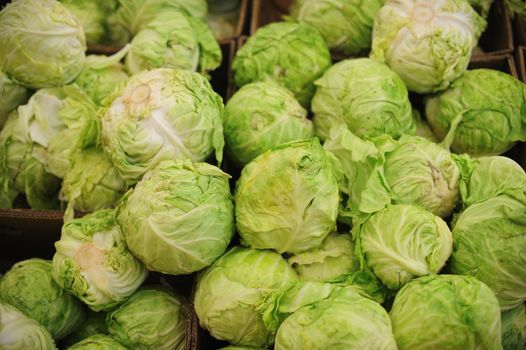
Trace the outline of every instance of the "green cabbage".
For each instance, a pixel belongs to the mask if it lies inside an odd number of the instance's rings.
[[[490,287],[496,295],[503,311],[513,308],[526,301],[526,241],[526,204],[505,195],[501,195],[482,202],[471,205],[457,218],[452,231],[454,244],[450,267],[453,274],[472,275]]]
[[[391,70],[386,65],[367,58],[362,58],[342,61],[329,68],[322,77],[315,82],[316,92],[312,101],[312,108],[316,135],[323,140],[329,137],[331,128],[343,124],[356,135],[360,137],[371,137],[386,134],[398,138],[403,134],[414,134],[416,129],[413,119],[411,106],[406,87],[398,75]]]
[[[44,327],[34,320],[26,316],[15,308],[1,301],[0,302],[0,348],[4,350],[55,350],[57,349],[50,333]]]
[[[490,349],[501,350],[501,323],[499,306],[495,296],[487,286],[473,277],[450,275],[439,275],[423,277],[410,282],[397,293],[390,313],[393,329],[397,344],[400,349],[437,349],[460,350]]]
[[[426,116],[435,134],[447,144],[451,144],[452,150],[458,153],[468,153],[473,156],[494,155],[502,154],[513,146],[516,141],[526,141],[526,109],[525,84],[505,73],[489,69],[475,69],[467,72],[452,84],[448,90],[428,98],[426,104]]]
[[[153,168],[162,160],[187,159],[202,161],[209,157],[215,148],[216,159],[220,162],[224,145],[222,123],[223,105],[221,97],[215,93],[207,80],[198,73],[165,68],[153,70],[137,74],[113,93],[106,101],[107,105],[103,111],[102,132],[103,142],[116,168],[129,185],[136,183],[144,173]]]
[[[472,50],[477,44],[478,38],[485,28],[486,23],[471,7],[465,0],[440,0],[428,1],[404,0],[402,1],[388,1],[379,11],[374,23],[371,57],[385,63],[402,78],[410,91],[421,93],[428,93],[442,90],[448,87],[452,81],[460,77],[466,69],[470,60]]]
[[[521,304],[520,306],[502,313],[501,320],[502,318],[502,344],[504,350],[518,350],[526,348],[526,312],[525,305]]]
[[[80,326],[85,316],[84,310],[81,303],[71,295],[59,287],[52,278],[52,266],[51,261],[34,258],[16,263],[4,276],[0,282],[0,299],[15,307],[27,316],[39,322],[50,332],[54,339],[59,340],[63,338]]]
[[[31,88],[39,88],[60,86],[72,82],[80,72],[84,63],[86,46],[84,32],[80,22],[72,13],[56,0],[18,0],[10,2],[0,13],[0,70],[4,71],[12,80],[21,85]]]
[[[271,251],[235,247],[230,250],[199,275],[197,281],[195,297],[195,309],[201,326],[209,331],[217,339],[226,340],[231,343],[259,347],[269,346],[274,342],[275,328],[270,329],[263,321],[263,312],[260,308],[271,294],[278,292],[297,280],[296,273],[279,254]]]
[[[89,44],[98,44],[102,43],[105,35],[105,31],[104,22],[106,14],[100,3],[105,0],[59,0],[80,22],[84,30],[86,41]]]
[[[14,110],[19,106],[27,102],[30,94],[28,90],[12,81],[8,76],[0,71],[0,130],[2,129],[6,122],[10,113]]]
[[[232,96],[226,105],[224,127],[227,154],[240,166],[244,166],[259,155],[272,148],[291,141],[312,138],[314,134],[312,122],[307,117],[307,111],[297,102],[292,93],[279,85],[268,82],[256,82],[244,86]]]
[[[184,349],[185,330],[188,312],[186,302],[184,298],[164,288],[156,287],[143,287],[116,309],[108,314],[107,322],[110,335],[127,348],[134,349],[179,350]]]
[[[205,268],[224,253],[234,232],[233,204],[229,184],[229,176],[218,168],[205,163],[200,163],[165,161],[153,170],[146,174],[142,181],[124,196],[117,208],[116,219],[125,237],[128,248],[151,270],[171,274],[188,274]]]
[[[135,292],[146,278],[147,272],[143,264],[135,258],[127,247],[123,236],[113,219],[114,214],[113,210],[101,210],[78,219],[74,219],[64,224],[60,240],[55,242],[56,252],[53,258],[53,276],[58,285],[77,297],[95,311],[108,310],[118,305]]]
[[[321,76],[331,64],[330,53],[323,39],[317,30],[309,25],[301,23],[278,22],[267,25],[259,29],[237,52],[232,67],[235,73],[235,82],[238,87],[254,82],[270,79],[290,90],[304,107],[308,107],[315,90],[314,81]]]
[[[321,33],[329,48],[348,54],[357,54],[370,49],[373,24],[375,16],[379,10],[384,4],[385,0],[369,0],[365,1],[359,0],[295,0],[291,8],[291,17],[298,21],[309,24],[316,28]]]
[[[276,147],[260,155],[244,168],[236,186],[235,203],[236,223],[238,231],[244,243],[253,248],[269,248],[281,253],[298,253],[319,246],[328,234],[335,228],[338,211],[339,195],[337,179],[331,160],[320,144],[318,138],[308,140],[296,141]]]
[[[124,350],[128,349],[112,338],[108,336],[100,334],[98,334],[86,338],[79,342],[67,348],[67,350]]]

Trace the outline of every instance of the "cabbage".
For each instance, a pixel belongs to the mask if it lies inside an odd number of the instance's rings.
[[[153,168],[162,160],[189,159],[196,161],[206,160],[215,150],[216,159],[220,162],[224,145],[222,123],[223,104],[220,96],[215,93],[207,80],[198,73],[165,68],[139,73],[131,78],[107,99],[107,107],[103,109],[102,136],[104,145],[116,168],[129,185],[136,183],[144,173]]]
[[[240,166],[244,166],[259,155],[272,148],[291,141],[312,138],[314,134],[312,122],[307,117],[307,111],[297,102],[292,93],[279,85],[268,82],[256,82],[244,86],[231,97],[226,106],[224,128],[226,147],[229,156]]]
[[[321,146],[318,139],[290,142],[274,148],[257,157],[244,168],[236,186],[235,203],[236,223],[238,231],[244,243],[252,248],[273,249],[280,253],[298,253],[319,246],[328,234],[335,228],[338,211],[339,195],[337,179],[331,160]]]
[[[309,25],[301,23],[293,23],[279,22],[266,25],[258,30],[253,36],[249,37],[245,45],[238,50],[231,67],[235,73],[235,82],[238,87],[254,82],[270,79],[275,81],[280,85],[290,90],[304,107],[308,107],[315,90],[314,81],[319,78],[331,64],[330,53],[323,39],[317,30]]]
[[[23,86],[36,89],[40,88],[60,86],[72,82],[80,72],[84,63],[86,46],[84,32],[80,22],[72,13],[56,0],[18,0],[10,3],[0,12],[0,70],[4,71],[13,81]]]
[[[126,239],[126,243],[132,252],[151,270],[169,274],[189,274],[207,267],[226,250],[234,231],[232,195],[229,186],[229,176],[216,167],[205,163],[199,163],[166,161],[145,175],[142,181],[124,196],[117,208],[116,219]]]
[[[105,33],[104,21],[106,15],[103,8],[100,3],[105,0],[60,0],[63,5],[79,20],[84,30],[86,41],[89,44],[97,44],[102,43]]]
[[[356,135],[360,137],[371,137],[386,134],[398,138],[403,134],[415,134],[415,129],[407,89],[400,77],[384,64],[365,58],[342,61],[329,68],[322,77],[315,82],[316,92],[312,101],[312,108],[316,135],[323,140],[329,137],[331,128],[343,124]]]
[[[520,306],[502,313],[501,317],[502,321],[502,344],[504,350],[518,350],[526,348],[526,312],[525,305],[521,304]]]
[[[14,110],[20,105],[26,103],[28,99],[30,94],[28,90],[21,86],[15,83],[5,74],[0,71],[0,130],[2,129],[6,122],[10,113]]]
[[[470,60],[472,50],[477,44],[478,38],[485,28],[486,22],[470,7],[466,0],[400,0],[398,1],[388,1],[379,11],[374,24],[371,57],[385,63],[402,78],[410,91],[421,93],[428,93],[442,90],[448,87],[452,81],[460,77],[466,69]]]
[[[475,69],[467,72],[452,84],[451,88],[441,93],[428,97],[426,104],[426,116],[436,135],[447,145],[451,145],[452,150],[458,153],[468,153],[473,156],[496,155],[502,154],[513,146],[516,141],[526,141],[526,127],[524,123],[526,119],[526,100],[525,95],[526,85],[508,74],[490,69]]]
[[[111,309],[123,302],[138,289],[147,276],[147,272],[143,264],[128,250],[123,236],[113,219],[114,210],[101,210],[78,219],[74,219],[64,224],[60,240],[55,242],[56,252],[53,258],[53,276],[58,285],[77,297],[95,311]]]
[[[50,261],[34,258],[16,263],[4,276],[0,281],[0,299],[10,304],[29,317],[37,321],[45,327],[55,340],[60,340],[76,329],[83,322],[85,315],[84,310],[80,302],[57,285],[52,277],[52,265]]]
[[[111,337],[104,335],[99,334],[88,337],[72,346],[68,347],[68,350],[126,350],[127,348],[122,345]]]

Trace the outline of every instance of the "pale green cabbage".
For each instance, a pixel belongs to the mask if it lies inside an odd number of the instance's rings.
[[[348,54],[357,54],[370,49],[373,24],[375,16],[379,10],[384,4],[386,0],[295,0],[290,10],[291,17],[300,22],[304,22],[313,26],[321,33],[329,48]]]
[[[221,162],[224,142],[222,124],[223,105],[221,97],[215,93],[207,80],[198,73],[165,68],[139,73],[131,78],[107,99],[107,107],[103,110],[102,133],[103,143],[116,168],[129,185],[136,183],[144,173],[153,168],[162,160],[189,159],[196,161],[204,161],[215,151],[216,159]]]
[[[496,155],[502,154],[513,146],[516,141],[526,141],[526,99],[525,95],[526,85],[508,74],[490,69],[477,69],[468,71],[451,85],[448,90],[429,97],[426,103],[426,116],[435,134],[447,145],[451,145],[452,150],[458,153],[468,153],[473,156]]]
[[[55,340],[60,340],[80,326],[84,319],[85,313],[81,303],[71,295],[62,289],[52,278],[52,266],[51,261],[34,258],[16,263],[4,276],[0,281],[0,299],[10,304],[26,315],[42,324],[51,334]]]
[[[105,30],[104,23],[107,13],[105,13],[103,8],[100,3],[105,0],[59,0],[80,22],[84,30],[86,40],[87,44],[98,44],[102,43],[105,35]]]
[[[0,130],[3,128],[8,118],[9,114],[19,106],[27,102],[28,98],[29,100],[30,93],[27,89],[19,85],[14,82],[4,73],[0,72]]]
[[[521,304],[520,306],[502,313],[501,317],[502,323],[502,344],[504,350],[520,350],[526,348],[526,312],[525,305]]]
[[[273,249],[280,253],[298,253],[319,246],[328,234],[335,228],[338,212],[339,194],[336,174],[331,160],[320,144],[318,138],[307,140],[295,141],[276,147],[257,157],[244,168],[236,186],[235,203],[236,223],[238,231],[244,243],[253,248],[266,248]]]
[[[402,78],[410,91],[421,93],[428,93],[442,90],[448,87],[452,81],[460,77],[466,69],[470,60],[472,50],[477,44],[477,40],[487,24],[472,8],[465,0],[401,0],[399,1],[388,1],[379,11],[374,23],[371,57],[385,63]]]
[[[143,287],[116,309],[109,313],[107,319],[109,334],[128,349],[183,350],[185,342],[185,331],[188,312],[186,299],[162,287]]]
[[[209,331],[215,338],[228,341],[233,344],[258,347],[265,347],[273,344],[276,327],[271,327],[263,321],[263,312],[261,308],[267,297],[287,287],[298,279],[295,272],[279,254],[266,250],[258,250],[239,247],[234,247],[198,276],[195,297],[195,309],[201,326]]]
[[[10,2],[0,13],[0,70],[4,71],[12,80],[25,87],[34,88],[55,87],[70,83],[80,72],[84,63],[86,46],[84,32],[80,22],[70,11],[56,0],[19,0]]]
[[[413,119],[411,106],[407,89],[400,77],[384,64],[367,58],[361,58],[342,61],[329,68],[320,79],[315,81],[316,91],[312,101],[312,108],[316,135],[323,140],[329,137],[331,128],[343,124],[356,135],[360,137],[372,137],[385,134],[398,138],[403,134],[414,134],[416,129]]]
[[[26,316],[15,308],[0,300],[0,349],[5,350],[55,350],[57,349],[50,333],[40,324],[36,321]]]
[[[482,202],[471,205],[457,218],[452,230],[454,242],[454,246],[450,264],[451,272],[457,274],[472,275],[490,287],[496,295],[503,311],[513,308],[526,301],[526,241],[526,204],[505,195],[501,195]]]
[[[151,270],[169,274],[189,274],[209,266],[226,250],[234,231],[234,211],[229,184],[229,176],[216,167],[205,163],[192,163],[188,161],[165,161],[151,171],[130,191],[123,198],[117,208],[116,219],[126,239],[126,243],[132,252]]]
[[[53,277],[60,287],[74,295],[95,311],[110,310],[124,301],[138,289],[147,276],[147,272],[143,264],[128,250],[123,235],[114,221],[114,210],[101,210],[80,218],[71,220],[64,224],[60,240],[55,243],[56,252],[53,258]]]
[[[112,338],[106,335],[98,334],[86,338],[83,340],[67,348],[67,350],[124,350],[128,349]]]
[[[270,79],[275,81],[292,92],[300,103],[305,107],[309,107],[315,88],[313,82],[320,77],[331,64],[330,52],[319,32],[311,26],[303,23],[297,23],[277,22],[261,27],[237,52],[232,65],[235,75],[235,82],[238,87],[254,82]]]
[[[479,349],[498,350],[502,349],[501,340],[501,321],[498,303],[494,295],[488,287],[473,277],[452,275],[439,275],[423,277],[410,282],[397,293],[390,313],[393,329],[397,344],[400,349],[429,349],[472,350]]]
[[[226,150],[230,158],[240,166],[244,166],[259,155],[272,148],[291,141],[310,138],[314,136],[313,124],[307,117],[307,111],[299,104],[290,91],[276,84],[269,82],[256,82],[244,86],[232,96],[226,105],[224,127]]]

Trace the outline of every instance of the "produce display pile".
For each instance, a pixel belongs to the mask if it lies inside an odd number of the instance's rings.
[[[468,69],[472,53],[486,27],[492,0],[369,0],[295,0],[283,21],[262,26],[238,48],[231,66],[237,91],[224,99],[214,90],[210,75],[225,61],[218,40],[232,34],[226,22],[240,1],[153,0],[13,0],[0,11],[0,208],[64,210],[64,224],[51,261],[39,257],[18,261],[0,277],[0,349],[196,349],[188,337],[194,315],[203,331],[216,339],[214,349],[458,349],[517,350],[526,348],[526,173],[507,151],[521,151],[526,138],[526,85],[508,73],[488,68]],[[86,54],[91,45],[112,45],[120,48],[111,56]],[[525,12],[525,2],[506,2],[517,17]],[[184,276],[195,276],[192,296],[183,291]],[[208,9],[229,13],[224,17],[208,14]],[[336,63],[335,55],[348,57]]]

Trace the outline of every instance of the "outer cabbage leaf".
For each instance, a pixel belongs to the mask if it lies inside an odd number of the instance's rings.
[[[69,347],[68,346],[68,350],[124,350],[128,349],[112,338],[108,336],[100,334],[98,334],[86,338],[79,342]]]
[[[30,94],[28,90],[12,81],[6,74],[0,71],[0,130],[2,129],[6,122],[10,113],[14,110],[19,106],[27,102]]]
[[[84,30],[86,42],[89,44],[98,44],[102,43],[105,35],[105,31],[104,22],[106,14],[101,4],[105,0],[59,0],[80,22]]]

